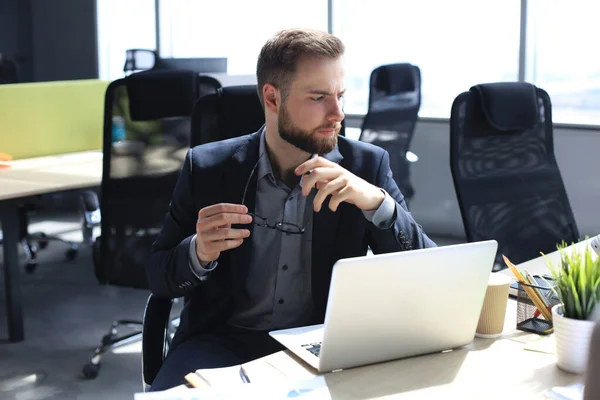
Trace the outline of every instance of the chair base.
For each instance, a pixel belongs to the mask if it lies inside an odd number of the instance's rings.
[[[21,240],[21,244],[25,252],[27,259],[25,269],[27,273],[33,273],[37,267],[37,253],[39,249],[45,249],[50,241],[56,241],[64,243],[69,246],[65,253],[66,260],[71,261],[77,257],[79,248],[77,244],[73,242],[65,240],[57,236],[47,235],[42,232],[38,232],[25,235]]]
[[[26,255],[27,259],[25,266],[26,272],[33,273],[37,267],[37,254],[39,250],[45,249],[50,241],[58,241],[66,244],[70,247],[65,251],[65,256],[68,261],[72,261],[77,257],[79,248],[78,244],[63,239],[57,236],[52,235],[48,235],[42,232],[35,232],[37,233],[27,234],[20,239],[20,243]],[[3,235],[0,231],[0,246],[3,241]]]
[[[143,322],[134,320],[120,320],[112,323],[111,327],[106,335],[103,336],[101,345],[95,349],[94,354],[89,361],[82,369],[83,376],[87,379],[95,379],[98,375],[100,370],[102,355],[106,352],[112,349],[136,342],[142,339],[142,332]],[[135,329],[130,333],[118,336],[118,328],[121,326],[127,326]]]

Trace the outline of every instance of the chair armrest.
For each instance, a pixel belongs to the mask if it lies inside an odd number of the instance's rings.
[[[93,212],[100,209],[99,201],[98,197],[96,193],[90,190],[82,191],[80,195],[81,199],[82,207],[84,212]]]
[[[171,299],[158,297],[151,294],[148,299],[144,312],[142,342],[142,374],[143,382],[147,385],[151,385],[162,365],[166,354],[166,338],[167,332],[173,300]]]

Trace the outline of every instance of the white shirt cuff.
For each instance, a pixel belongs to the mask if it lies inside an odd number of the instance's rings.
[[[191,271],[201,280],[205,280],[207,276],[206,275],[217,267],[218,263],[217,261],[213,261],[209,263],[206,267],[202,267],[202,266],[196,252],[195,246],[196,242],[196,235],[195,233],[190,242],[189,253],[189,263]]]
[[[385,195],[385,197],[378,209],[374,210],[362,210],[363,214],[368,221],[373,223],[376,226],[381,229],[389,229],[393,225],[394,221],[394,215],[396,208],[396,203],[392,197],[384,190],[380,189]]]

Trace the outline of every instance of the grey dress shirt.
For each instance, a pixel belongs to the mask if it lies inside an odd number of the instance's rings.
[[[311,274],[313,200],[316,192],[313,188],[308,197],[302,196],[302,178],[297,186],[292,189],[275,176],[267,152],[264,129],[261,133],[258,165],[256,169],[257,179],[255,214],[267,219],[270,224],[278,222],[293,223],[302,228],[306,228],[304,234],[287,234],[277,230],[259,226],[254,227],[252,241],[252,255],[249,266],[248,278],[245,284],[244,293],[235,297],[242,300],[234,304],[233,313],[228,321],[231,325],[248,329],[263,330],[282,329],[306,324],[312,311]],[[364,217],[382,229],[390,228],[394,221],[395,202],[384,190],[385,198],[378,210],[363,211]],[[216,261],[202,268],[195,250],[195,235],[190,244],[190,268],[202,280],[206,279],[211,271],[218,266]]]

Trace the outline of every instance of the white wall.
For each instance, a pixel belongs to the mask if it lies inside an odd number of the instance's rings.
[[[412,180],[416,193],[411,203],[411,211],[416,219],[429,234],[464,237],[464,231],[454,190],[449,165],[449,122],[418,122],[411,150],[419,156],[419,161],[412,165]],[[581,236],[600,234],[600,213],[597,208],[600,203],[600,130],[588,130],[555,128],[555,153]]]

